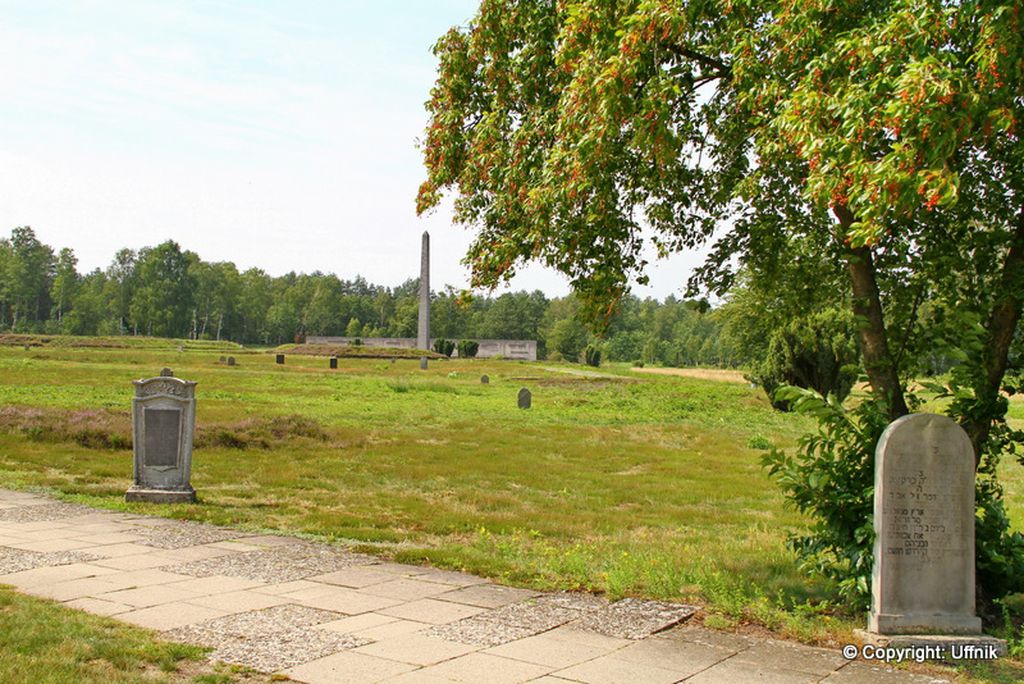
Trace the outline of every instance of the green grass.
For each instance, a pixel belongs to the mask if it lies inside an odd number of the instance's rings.
[[[0,682],[15,683],[118,684],[168,682],[222,683],[251,680],[249,673],[224,666],[216,666],[202,661],[209,649],[155,640],[153,633],[105,618],[66,608],[55,602],[21,595],[6,587],[0,585]]]
[[[601,367],[602,378],[573,375],[557,364],[475,360],[434,361],[422,372],[416,360],[341,359],[333,372],[323,358],[290,356],[283,367],[268,353],[235,352],[238,367],[219,365],[217,350],[47,348],[0,347],[0,415],[0,487],[42,487],[87,504],[349,541],[379,555],[465,570],[515,584],[546,589],[575,589],[703,603],[713,624],[755,622],[782,634],[812,641],[844,638],[864,617],[823,602],[828,588],[800,573],[784,542],[806,522],[789,508],[759,463],[766,444],[789,447],[813,425],[805,418],[773,411],[760,391],[741,384],[633,373],[622,367]],[[198,430],[192,480],[201,498],[198,505],[173,507],[123,503],[123,494],[131,479],[130,422],[131,380],[155,374],[167,365],[179,376],[198,381]],[[1024,482],[1014,474],[1007,483],[1011,512],[1023,500]],[[522,386],[533,390],[533,409],[518,410],[515,397]]]

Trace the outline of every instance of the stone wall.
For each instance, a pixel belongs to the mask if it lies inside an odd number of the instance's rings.
[[[508,359],[537,361],[537,342],[533,340],[477,339],[479,346],[477,358],[491,358],[500,356]],[[360,339],[364,346],[373,347],[390,347],[416,349],[417,338],[368,338],[317,336],[307,336],[306,344],[344,345],[349,344],[356,339]],[[430,343],[431,350],[436,338],[431,338]],[[457,357],[457,349],[452,356]]]

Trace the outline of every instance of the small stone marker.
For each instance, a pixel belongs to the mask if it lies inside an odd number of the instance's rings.
[[[428,361],[426,357],[421,357],[419,361],[421,370],[427,370],[428,368]]]
[[[530,409],[532,402],[532,393],[526,388],[522,388],[518,394],[518,407],[521,409]]]
[[[226,363],[227,360],[225,356],[224,357],[223,355],[219,357],[219,362],[222,363]]]
[[[481,376],[480,380],[481,384],[489,384],[489,376],[485,374]]]
[[[236,364],[235,358],[232,356],[228,356],[227,359],[227,365],[230,366],[235,366]]]
[[[337,357],[330,357],[329,361],[329,365],[330,369],[337,369],[338,365],[338,361]]]
[[[132,400],[134,458],[134,484],[126,492],[125,501],[142,501],[160,503],[195,502],[196,497],[190,481],[193,434],[195,422],[195,382],[174,378],[169,368],[164,368],[159,377],[134,381],[135,395]]]
[[[872,604],[867,630],[881,634],[980,634],[981,622],[975,613],[975,456],[967,433],[949,417],[931,414],[911,414],[895,421],[887,427],[876,447],[874,521],[876,535],[872,584]]]
[[[276,363],[279,364],[284,364],[285,362],[285,355],[283,354],[277,354],[276,357]]]

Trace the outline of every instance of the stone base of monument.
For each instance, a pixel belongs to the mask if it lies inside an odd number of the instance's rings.
[[[156,489],[134,486],[126,491],[125,498],[125,502],[173,503],[193,503],[197,500],[195,490],[191,488],[184,490],[176,490]]]
[[[861,629],[855,629],[852,634],[862,645],[870,645],[881,648],[926,648],[937,654],[943,654],[927,660],[989,660],[1007,655],[1007,641],[982,634],[969,635],[881,634]]]

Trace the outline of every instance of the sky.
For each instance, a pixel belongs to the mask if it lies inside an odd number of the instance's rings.
[[[332,272],[348,280],[359,274],[374,284],[395,285],[418,275],[420,236],[425,229],[431,233],[431,287],[467,287],[470,273],[462,263],[472,232],[451,222],[450,201],[425,219],[415,216],[415,192],[426,175],[416,143],[427,123],[424,106],[437,71],[430,47],[450,26],[467,24],[478,3],[469,0],[181,1],[124,0],[0,0],[0,88],[6,103],[0,110],[0,236],[28,224],[44,244],[74,249],[81,272],[107,267],[118,248],[153,246],[171,238],[207,261],[233,261],[241,271],[256,266],[275,276],[290,272]],[[678,255],[650,266],[651,285],[633,289],[639,296],[679,295],[699,255]],[[570,291],[564,276],[538,265],[521,270],[506,289],[540,289],[552,297]]]

